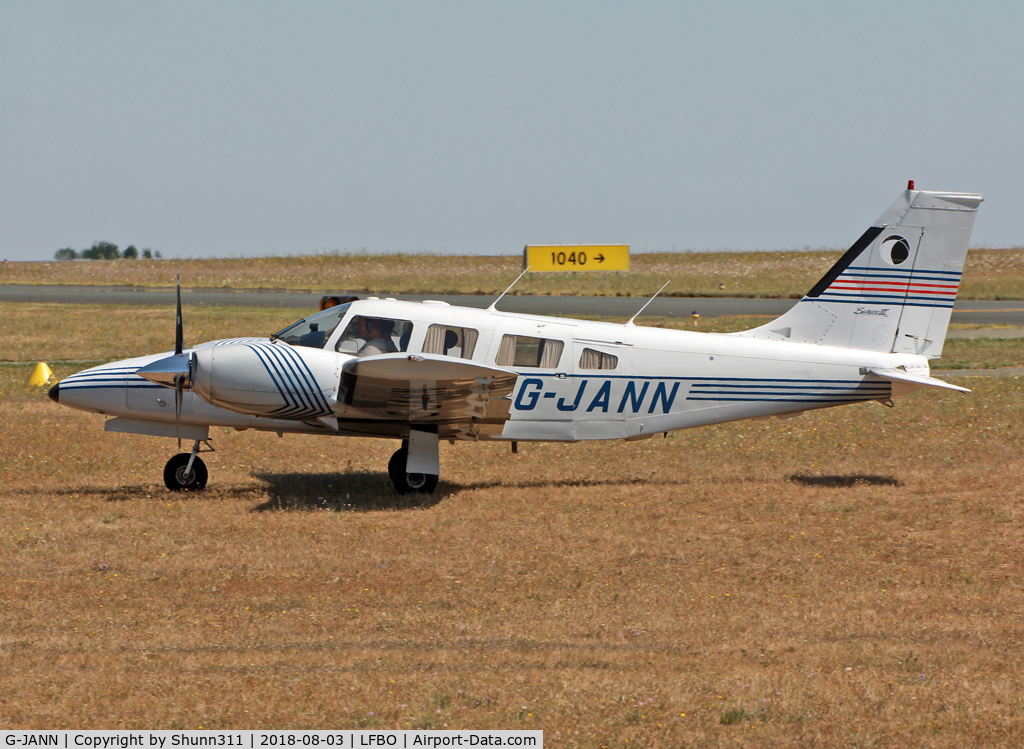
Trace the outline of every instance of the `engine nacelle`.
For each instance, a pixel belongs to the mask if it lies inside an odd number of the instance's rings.
[[[211,404],[237,413],[291,420],[304,421],[334,415],[330,404],[337,396],[342,362],[350,357],[319,349],[292,346],[267,340],[221,345],[194,350],[195,366],[191,386],[194,393]]]

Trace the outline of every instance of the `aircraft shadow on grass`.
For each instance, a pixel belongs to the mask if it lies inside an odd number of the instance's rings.
[[[460,491],[503,488],[512,489],[620,486],[634,481],[618,479],[564,479],[551,481],[535,480],[511,481],[496,480],[461,483],[442,480],[433,494],[396,494],[389,479],[378,472],[327,473],[253,474],[264,483],[269,499],[256,507],[255,511],[285,510],[374,511],[404,509],[420,509],[434,506],[447,496]],[[645,480],[645,483],[680,484],[688,482],[673,480]]]
[[[338,511],[373,511],[426,508],[438,504],[445,495],[460,488],[450,482],[441,482],[434,494],[396,494],[386,473],[366,472],[327,473],[260,473],[253,476],[266,484],[262,487],[268,496],[266,501],[253,508],[256,512],[280,510]]]
[[[396,494],[388,477],[376,472],[323,473],[254,474],[262,483],[268,498],[252,509],[257,512],[283,510],[372,512],[376,511],[421,509],[435,506],[448,496],[461,491],[496,489],[591,488],[597,489],[636,483],[664,486],[681,486],[691,483],[685,479],[629,479],[492,480],[461,483],[453,481],[441,481],[433,494]],[[151,484],[110,487],[71,486],[50,492],[69,498],[77,496],[103,496],[110,504],[149,498],[167,498],[161,487]],[[793,474],[785,478],[807,487],[846,488],[858,486],[901,486],[896,477],[860,474],[836,475],[815,475]],[[218,499],[252,500],[256,486],[225,486],[214,492]],[[188,492],[171,498],[202,500],[209,492]],[[39,490],[12,488],[3,493],[11,495],[37,495]]]
[[[896,477],[887,476],[858,474],[817,476],[794,474],[787,478],[796,483],[806,486],[818,486],[830,488],[845,488],[857,486],[898,486],[902,485]]]

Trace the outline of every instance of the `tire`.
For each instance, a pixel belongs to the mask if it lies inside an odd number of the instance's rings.
[[[208,478],[208,471],[203,461],[197,456],[193,463],[191,475],[186,476],[185,471],[191,456],[190,453],[179,453],[171,458],[164,467],[164,477],[165,485],[172,491],[200,491],[205,488]]]
[[[434,493],[439,480],[439,476],[428,474],[406,473],[405,468],[408,456],[407,444],[403,443],[403,447],[396,451],[389,460],[388,473],[398,494],[420,493],[429,494]]]
[[[407,460],[407,443],[403,442],[403,446],[394,453],[390,459],[388,465],[388,474],[398,490],[399,474],[403,474]]]

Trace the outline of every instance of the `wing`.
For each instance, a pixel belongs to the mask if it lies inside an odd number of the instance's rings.
[[[508,420],[510,402],[507,397],[513,390],[518,376],[516,372],[437,355],[412,355],[398,353],[348,361],[343,365],[337,410],[349,406],[365,411],[378,412],[382,418],[431,423],[435,422],[472,423]]]

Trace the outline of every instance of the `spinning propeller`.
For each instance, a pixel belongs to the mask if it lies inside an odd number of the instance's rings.
[[[176,299],[175,347],[174,355],[157,361],[138,369],[136,373],[147,380],[168,387],[173,387],[175,391],[175,405],[176,425],[180,426],[180,422],[184,390],[190,389],[194,362],[194,354],[186,356],[183,352],[183,329],[181,303],[180,275],[177,280]]]
[[[189,358],[184,372],[180,371],[174,374],[175,400],[176,426],[180,427],[180,418],[183,399],[183,391],[186,385],[191,383],[191,362]],[[183,357],[183,328],[181,304],[180,277],[179,273],[176,284],[176,312],[175,335],[175,357]]]

